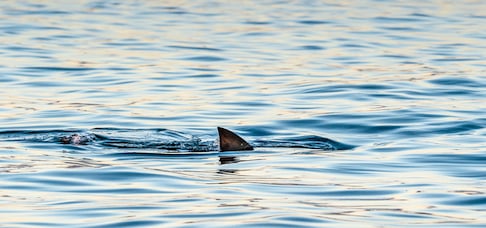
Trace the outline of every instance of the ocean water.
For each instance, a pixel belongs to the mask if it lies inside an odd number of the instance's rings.
[[[0,227],[432,227],[486,227],[486,4],[482,0],[448,1],[280,1],[131,1],[60,0],[50,1],[6,1],[0,4]],[[256,147],[254,151],[217,152],[217,125],[234,130]],[[84,139],[80,144],[65,142],[74,134]]]

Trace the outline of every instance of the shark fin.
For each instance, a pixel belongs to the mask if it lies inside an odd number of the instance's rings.
[[[253,147],[247,142],[242,138],[233,132],[224,128],[218,127],[217,128],[219,136],[219,147],[220,151],[236,151],[249,150],[253,150]]]

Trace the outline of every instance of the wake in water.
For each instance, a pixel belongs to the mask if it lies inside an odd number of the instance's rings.
[[[129,129],[107,128],[96,128],[88,131],[78,130],[65,130],[31,131],[27,130],[17,131],[6,131],[0,132],[0,140],[7,141],[42,142],[51,143],[68,144],[80,146],[86,145],[95,146],[102,148],[108,148],[150,150],[156,150],[174,152],[202,152],[217,151],[240,150],[250,150],[254,147],[259,148],[273,148],[277,147],[288,148],[302,148],[326,150],[345,150],[354,148],[354,146],[342,143],[326,138],[312,135],[288,138],[280,138],[268,140],[260,139],[254,140],[248,143],[237,135],[223,128],[219,128],[220,132],[220,139],[214,140],[204,140],[196,136],[176,131],[165,129]],[[243,141],[236,141],[243,146],[224,150],[222,146],[227,140],[221,137],[221,129],[226,130]]]

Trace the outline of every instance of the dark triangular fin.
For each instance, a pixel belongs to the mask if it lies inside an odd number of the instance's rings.
[[[249,150],[253,150],[253,147],[247,142],[239,136],[233,132],[226,129],[225,128],[217,127],[219,136],[219,147],[220,151],[234,151]]]

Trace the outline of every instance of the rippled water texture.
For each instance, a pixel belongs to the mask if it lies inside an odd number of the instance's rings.
[[[167,226],[190,227],[368,227],[391,226],[486,227],[486,3],[482,1],[271,1],[10,1],[0,2],[0,227],[148,227]],[[232,129],[255,146],[255,151],[218,152],[216,126]],[[75,134],[88,140],[81,143],[66,143],[65,138]]]

